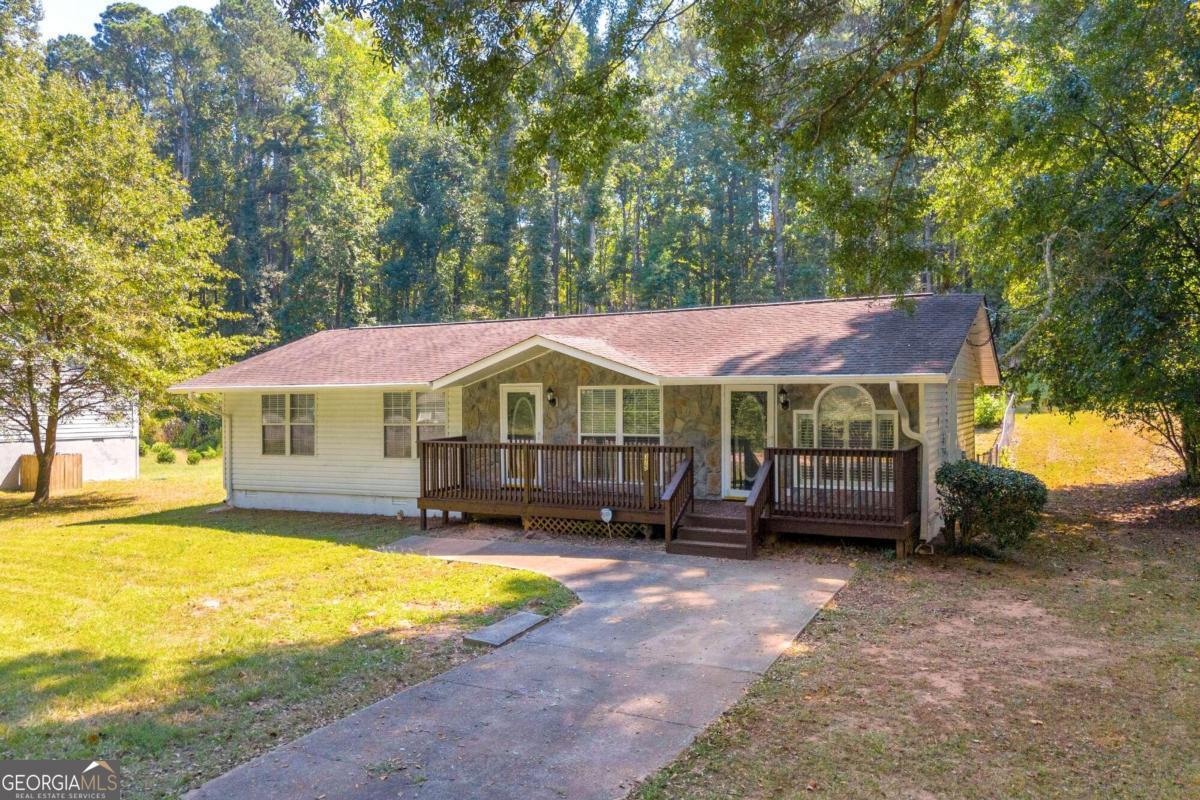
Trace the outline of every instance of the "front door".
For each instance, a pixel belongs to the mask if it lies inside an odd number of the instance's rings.
[[[500,387],[500,425],[501,441],[509,443],[532,443],[541,442],[543,438],[542,390],[540,384],[507,384]],[[506,482],[523,485],[525,474],[525,460],[520,457],[511,457],[507,451],[503,460],[503,469]],[[537,479],[537,467],[535,462],[533,478]]]
[[[725,386],[723,390],[722,415],[722,470],[723,494],[727,497],[747,497],[766,455],[766,448],[773,445],[775,433],[775,415],[772,403],[774,387],[765,385],[752,386]]]

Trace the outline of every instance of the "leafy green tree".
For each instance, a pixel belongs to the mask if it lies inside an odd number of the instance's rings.
[[[0,414],[19,425],[32,439],[40,470],[33,502],[48,500],[50,469],[61,422],[83,413],[125,407],[138,396],[153,395],[184,372],[213,365],[244,351],[248,341],[211,335],[221,315],[220,286],[223,273],[210,256],[220,248],[222,236],[209,218],[187,218],[188,194],[178,179],[154,151],[154,131],[126,100],[99,88],[83,89],[70,78],[40,72],[35,62],[0,61],[0,208]]]
[[[1010,62],[993,111],[981,119],[978,132],[960,139],[931,179],[946,232],[955,235],[980,282],[998,288],[1007,303],[1003,341],[1009,368],[1047,384],[1053,403],[1070,410],[1091,409],[1156,430],[1178,454],[1188,483],[1200,486],[1200,212],[1200,82],[1195,45],[1200,39],[1200,15],[1188,4],[1142,5],[1124,0],[1092,4],[1061,0],[1041,5],[1036,16],[1004,22]]]

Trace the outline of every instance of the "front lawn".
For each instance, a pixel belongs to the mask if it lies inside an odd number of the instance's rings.
[[[144,458],[139,481],[91,484],[38,510],[27,506],[28,495],[0,495],[0,758],[105,757],[121,758],[129,797],[171,797],[265,750],[470,657],[458,634],[523,606],[553,612],[572,602],[569,592],[552,580],[529,573],[375,551],[411,530],[393,519],[292,513],[208,510],[222,497],[219,461],[161,466]]]
[[[666,798],[1194,798],[1200,796],[1200,499],[1182,494],[1161,453],[1127,430],[1115,429],[1096,417],[1038,414],[1017,419],[1017,466],[1039,473],[1051,486],[1051,513],[1027,550],[1005,564],[970,558],[925,557],[898,563],[878,549],[839,550],[812,544],[778,549],[775,556],[842,558],[858,566],[855,578],[740,703],[700,737],[691,749],[633,793],[642,800]]]

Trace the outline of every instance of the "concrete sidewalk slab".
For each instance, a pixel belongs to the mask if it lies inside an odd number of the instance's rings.
[[[463,637],[466,642],[494,647],[499,647],[513,640],[546,621],[548,617],[528,611],[522,611],[513,614],[500,621],[488,626],[475,630]]]
[[[606,800],[624,796],[636,783],[670,761],[742,694],[788,645],[850,575],[845,567],[792,562],[722,561],[621,546],[583,547],[553,541],[525,542],[413,537],[399,541],[389,550],[532,570],[559,580],[580,596],[580,605],[521,636],[517,641],[390,697],[241,766],[193,791],[191,798],[447,798]]]

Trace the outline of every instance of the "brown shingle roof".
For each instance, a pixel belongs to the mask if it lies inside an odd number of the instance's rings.
[[[178,391],[201,391],[243,387],[426,384],[537,335],[664,378],[942,374],[949,373],[982,303],[982,295],[912,295],[910,308],[897,308],[893,298],[829,300],[526,319],[337,329],[317,333],[172,387]]]

